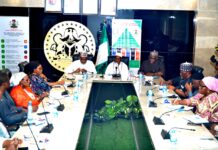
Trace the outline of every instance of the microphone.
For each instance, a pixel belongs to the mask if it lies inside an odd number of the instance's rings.
[[[65,96],[69,94],[69,92],[65,87],[66,86],[62,85],[64,88],[64,91],[60,94],[63,96]]]
[[[197,131],[194,129],[184,128],[176,127],[172,127],[169,131],[162,129],[161,134],[162,138],[165,139],[170,139],[170,131],[173,129],[188,130],[191,131]]]
[[[27,124],[32,135],[34,139],[34,141],[36,145],[38,150],[40,150],[39,146],[35,137],[30,126],[30,125],[26,119]]]
[[[113,73],[112,76],[114,78],[120,78],[121,76],[121,74],[118,74],[117,69],[118,71],[118,67],[117,66],[115,67],[116,71],[114,75]]]
[[[154,116],[153,121],[155,125],[165,125],[165,124],[161,118],[162,116],[166,114],[177,110],[184,109],[184,106],[180,106],[182,107],[175,109],[165,112],[160,115],[160,117],[158,117]]]
[[[45,119],[47,123],[47,125],[40,130],[40,133],[51,133],[54,127],[53,128],[53,124],[49,124],[46,113],[43,115],[45,115]],[[45,113],[45,111],[44,104],[42,100],[41,104],[42,102],[42,106]]]
[[[178,98],[178,96],[176,95],[170,95],[172,96],[167,96],[167,98]],[[166,98],[162,96],[163,97],[158,97],[153,100],[155,100],[163,98]]]
[[[58,99],[57,99],[59,103],[59,106],[57,108],[58,111],[63,111],[65,108],[64,104],[61,104],[60,100]]]

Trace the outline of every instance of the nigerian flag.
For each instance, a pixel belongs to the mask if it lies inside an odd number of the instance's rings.
[[[102,73],[102,75],[105,71],[107,66],[107,62],[110,50],[109,49],[109,44],[107,36],[106,26],[104,24],[102,31],[101,40],[100,38],[100,43],[99,47],[98,52],[96,63],[96,70],[98,74]]]

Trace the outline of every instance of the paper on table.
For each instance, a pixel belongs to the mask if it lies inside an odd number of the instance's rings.
[[[185,116],[184,118],[189,121],[196,124],[207,123],[208,123],[208,120],[199,116],[200,115],[188,115],[190,116]]]

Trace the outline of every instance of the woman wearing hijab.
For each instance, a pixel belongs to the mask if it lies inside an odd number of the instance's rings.
[[[196,106],[196,114],[200,115],[203,119],[204,118],[208,119],[208,121],[213,122],[218,122],[218,83],[218,79],[217,79],[213,77],[204,77],[200,82],[199,89],[199,93],[193,97],[189,99],[181,100],[173,100],[172,103],[174,104],[183,105]]]
[[[29,78],[25,73],[21,72],[20,72],[12,75],[11,82],[15,85],[12,89],[10,94],[16,105],[17,106],[22,107],[26,109],[27,109],[29,100],[30,101],[32,101],[33,111],[36,111],[38,107],[38,106],[44,97],[47,96],[46,93],[42,94],[43,95],[38,96],[34,93],[30,87],[30,82]]]
[[[51,87],[52,86],[60,84],[63,85],[64,83],[64,81],[50,82],[47,81],[47,77],[41,72],[43,72],[43,68],[41,64],[40,63],[36,61],[33,61],[31,62],[25,66],[25,74],[26,72],[29,76],[31,84],[31,87],[34,93],[38,95],[40,95],[44,93],[48,93],[50,91]]]

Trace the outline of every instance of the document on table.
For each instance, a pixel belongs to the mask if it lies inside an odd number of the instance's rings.
[[[202,116],[196,115],[188,115],[190,116],[185,116],[184,119],[185,119],[191,122],[191,123],[200,124],[204,123],[208,123],[208,120],[205,118],[200,117]]]

